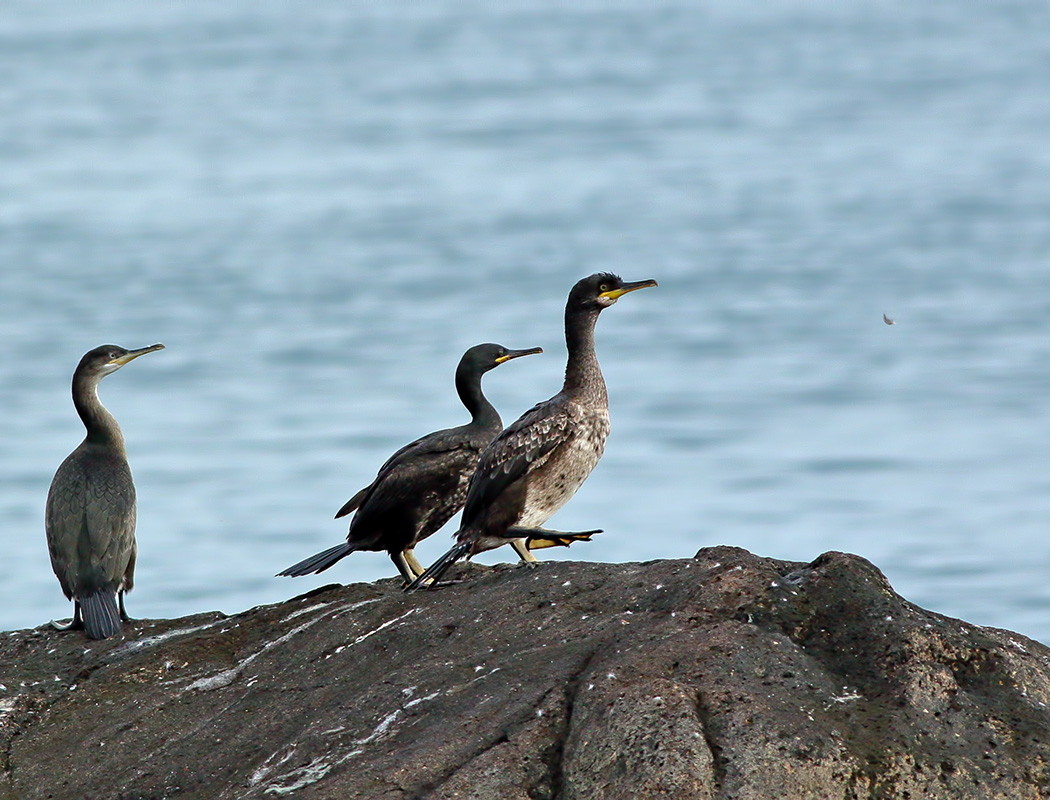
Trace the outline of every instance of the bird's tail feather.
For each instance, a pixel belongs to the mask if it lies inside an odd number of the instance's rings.
[[[90,594],[79,598],[85,632],[90,639],[105,639],[118,633],[121,629],[121,622],[118,609],[116,591],[100,589]]]
[[[405,592],[411,592],[425,585],[432,585],[437,582],[443,574],[450,566],[469,552],[470,543],[461,543],[456,545],[443,555],[411,583],[405,588]]]
[[[278,573],[278,576],[300,576],[313,573],[321,573],[355,550],[349,542],[345,542],[313,555]]]

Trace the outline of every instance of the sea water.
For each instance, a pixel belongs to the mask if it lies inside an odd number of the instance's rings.
[[[1050,268],[1050,52],[1047,5],[1027,2],[582,2],[254,2],[96,3],[5,3],[0,26],[0,629],[33,626],[71,613],[50,570],[43,531],[43,505],[53,471],[84,434],[69,398],[69,377],[83,352],[101,343],[168,346],[104,380],[99,395],[123,426],[139,496],[137,587],[127,600],[133,616],[164,617],[278,601],[330,581],[369,581],[396,574],[385,554],[356,553],[319,577],[287,579],[273,573],[346,536],[334,513],[398,447],[425,432],[467,421],[453,389],[454,366],[467,346],[487,341],[546,351],[489,373],[484,388],[507,422],[559,390],[564,364],[562,307],[576,279],[604,269],[661,286],[626,296],[598,320],[597,347],[609,389],[612,431],[604,459],[576,497],[550,521],[561,530],[604,528],[594,542],[542,557],[618,561],[689,557],[704,545],[729,544],[797,562],[837,549],[870,558],[908,599],[941,613],[1050,640]],[[451,525],[416,551],[426,563],[448,548]]]

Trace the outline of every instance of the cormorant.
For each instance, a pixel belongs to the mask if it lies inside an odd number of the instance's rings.
[[[588,539],[595,531],[568,534],[539,527],[573,496],[601,458],[609,429],[607,391],[594,348],[594,327],[600,312],[628,292],[657,285],[653,279],[627,283],[614,274],[598,273],[578,281],[570,292],[565,311],[565,330],[568,358],[563,388],[558,394],[532,408],[500,434],[483,452],[474,476],[470,482],[456,544],[408,587],[410,591],[426,583],[433,584],[454,561],[511,542],[524,561],[528,551]]]
[[[103,345],[84,354],[74,373],[71,386],[74,405],[86,428],[86,439],[60,464],[48,492],[45,516],[46,535],[52,566],[67,599],[74,599],[74,616],[68,625],[53,624],[58,630],[83,629],[91,639],[104,639],[119,632],[122,621],[130,621],[124,605],[124,593],[132,589],[136,556],[136,493],[127,460],[123,435],[113,416],[102,405],[97,394],[98,381],[139,356],[165,348],[160,343],[132,351],[116,345]]]
[[[318,553],[277,574],[284,576],[297,576],[322,572],[350,553],[359,550],[386,551],[408,584],[424,571],[412,552],[415,545],[438,530],[463,506],[469,481],[481,452],[503,428],[498,412],[482,393],[481,382],[484,373],[511,359],[542,352],[539,347],[513,351],[497,344],[487,343],[473,346],[465,352],[457,367],[455,381],[458,394],[473,419],[467,425],[431,433],[401,448],[382,466],[373,482],[355,494],[336,514],[336,519],[357,510],[350,524],[346,542]]]

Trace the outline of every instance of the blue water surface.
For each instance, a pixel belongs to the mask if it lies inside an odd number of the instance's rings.
[[[660,288],[629,295],[599,320],[598,349],[609,387],[613,430],[603,462],[552,526],[606,531],[591,544],[544,556],[609,561],[688,557],[703,545],[728,544],[799,562],[836,549],[871,558],[904,596],[928,609],[1050,641],[1050,467],[1050,147],[1050,6],[1027,2],[665,2],[320,2],[36,3],[5,3],[0,26],[0,629],[34,626],[71,612],[49,567],[41,517],[54,469],[83,435],[69,398],[69,377],[82,352],[101,343],[168,345],[104,381],[99,394],[123,426],[139,494],[138,584],[128,603],[133,616],[164,617],[278,601],[330,581],[369,581],[395,573],[385,554],[356,554],[316,579],[276,579],[273,573],[346,535],[334,513],[397,447],[423,433],[465,421],[451,381],[460,353],[479,341],[546,350],[488,374],[484,387],[508,421],[559,389],[564,360],[561,313],[572,282],[599,269],[659,281]],[[418,549],[426,562],[448,547],[451,526]]]

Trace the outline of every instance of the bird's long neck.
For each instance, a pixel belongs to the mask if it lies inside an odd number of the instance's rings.
[[[595,309],[579,311],[567,310],[565,320],[565,330],[568,355],[563,392],[586,403],[596,405],[607,405],[606,386],[598,362],[594,345],[594,328],[600,311]]]
[[[497,431],[502,430],[502,421],[497,411],[484,395],[481,388],[482,373],[474,370],[464,369],[456,371],[456,387],[460,399],[471,415],[472,419],[472,424]]]
[[[86,441],[92,444],[104,446],[124,456],[125,448],[123,435],[116,421],[99,400],[97,390],[100,377],[96,375],[83,375],[78,373],[73,376],[72,393],[74,405],[87,431]]]

